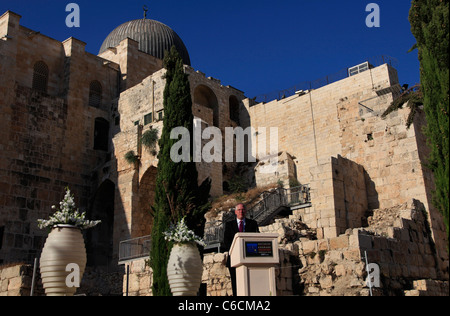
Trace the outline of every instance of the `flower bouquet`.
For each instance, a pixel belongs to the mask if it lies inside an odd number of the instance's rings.
[[[192,243],[196,243],[201,246],[206,246],[205,242],[191,230],[187,226],[184,218],[176,224],[176,225],[172,224],[168,230],[164,233],[165,240],[180,244]]]
[[[90,221],[86,219],[86,212],[81,213],[75,206],[74,197],[71,193],[69,188],[66,188],[66,193],[63,200],[60,203],[60,209],[47,220],[42,219],[38,219],[38,227],[41,229],[48,228],[52,228],[56,225],[69,225],[74,226],[82,230],[87,229],[94,227],[101,222],[100,220],[96,221]],[[52,205],[52,209],[56,209],[56,205]]]

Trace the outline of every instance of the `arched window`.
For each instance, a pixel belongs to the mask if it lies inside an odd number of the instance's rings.
[[[102,88],[101,83],[95,80],[90,83],[89,98],[89,106],[97,107],[97,108],[101,106],[102,98]]]
[[[35,63],[33,73],[33,77],[32,88],[39,91],[44,92],[46,93],[48,84],[49,70],[48,66],[43,62],[39,61]]]

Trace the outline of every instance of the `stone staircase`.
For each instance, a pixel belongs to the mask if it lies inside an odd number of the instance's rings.
[[[291,222],[293,218],[299,218],[299,210],[311,207],[310,188],[306,185],[299,185],[301,186],[286,189],[284,188],[278,188],[264,192],[250,202],[246,203],[247,209],[247,217],[257,221],[258,225],[262,227],[269,225],[275,221],[279,221],[276,217],[280,215],[285,217],[291,212],[296,215],[290,215],[286,222],[287,223]],[[223,242],[224,224],[229,221],[235,218],[234,212],[229,212],[223,213],[222,220],[217,220],[209,223],[205,231],[205,240],[207,244],[206,249],[211,249],[218,248],[220,253],[220,247]]]
[[[259,201],[256,203],[248,202],[252,206],[248,208],[248,216],[257,221],[259,226],[264,226],[269,224],[280,212],[285,211],[290,212],[299,209],[311,206],[310,189],[308,185],[302,185],[300,186],[286,189],[284,188],[277,188],[269,192],[263,192],[259,198],[258,196]]]

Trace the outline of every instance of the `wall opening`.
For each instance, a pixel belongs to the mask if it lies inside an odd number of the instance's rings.
[[[32,89],[42,92],[47,93],[48,82],[49,74],[49,69],[47,65],[42,61],[39,61],[34,64],[33,74]]]
[[[97,150],[108,151],[109,147],[109,122],[102,118],[96,118],[95,120],[94,141],[94,150]]]
[[[207,107],[213,110],[213,125],[217,127],[219,127],[219,107],[218,100],[216,96],[212,90],[208,87],[204,85],[200,85],[195,89],[194,94],[194,103],[202,106]]]
[[[157,169],[154,167],[150,167],[144,174],[140,181],[138,195],[139,193],[139,202],[137,210],[133,211],[132,233],[133,237],[139,237],[146,236],[151,234],[151,229],[153,225],[152,207],[154,202],[155,193],[156,187],[156,183]]]
[[[92,106],[98,108],[101,106],[102,100],[102,88],[101,83],[95,80],[90,83],[89,98],[89,106]]]
[[[239,125],[240,124],[239,120],[239,116],[240,108],[239,101],[236,96],[230,96],[229,101],[229,107],[230,115],[230,119]]]
[[[107,266],[111,264],[113,252],[113,238],[114,216],[114,209],[115,187],[114,183],[109,180],[105,180],[98,189],[94,197],[88,216],[89,220],[100,220],[103,222],[95,227],[86,231],[86,243],[87,257],[88,261],[86,265],[98,267]]]

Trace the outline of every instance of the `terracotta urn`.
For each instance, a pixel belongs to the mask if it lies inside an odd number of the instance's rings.
[[[182,244],[175,244],[172,249],[169,259],[167,270],[167,272],[169,283],[173,296],[196,296],[199,290],[201,284],[203,269],[203,264],[197,246],[193,243],[184,243]]]
[[[70,225],[55,225],[49,235],[45,243],[40,260],[40,270],[43,286],[47,296],[73,296],[78,288],[73,285],[75,280],[81,281],[85,268],[87,259],[84,239],[80,229],[78,227]]]

